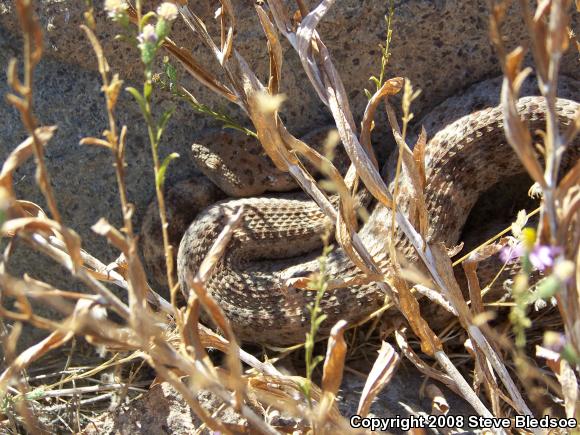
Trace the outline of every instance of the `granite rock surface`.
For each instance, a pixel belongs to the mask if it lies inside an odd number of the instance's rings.
[[[65,221],[81,235],[84,248],[107,264],[119,254],[90,229],[101,216],[118,226],[122,223],[111,156],[105,149],[78,145],[83,136],[99,136],[107,124],[96,61],[89,43],[80,28],[87,2],[75,0],[39,0],[35,5],[45,36],[45,56],[36,71],[35,90],[35,114],[42,125],[58,124],[58,131],[46,149],[46,160],[59,206]],[[488,9],[486,0],[400,0],[395,2],[394,34],[388,76],[406,76],[423,92],[413,107],[418,119],[436,105],[474,83],[500,74],[499,63],[488,39]],[[335,4],[318,28],[333,57],[351,100],[351,107],[356,119],[360,121],[366,102],[363,88],[372,88],[368,78],[380,70],[380,48],[385,36],[384,16],[389,3],[382,0],[344,0]],[[127,145],[127,184],[129,199],[135,206],[134,220],[138,229],[148,204],[154,197],[152,164],[145,126],[137,106],[127,93],[122,93],[117,109],[117,124],[129,126]],[[282,90],[288,97],[281,114],[291,132],[299,136],[328,123],[331,117],[310,86],[297,55],[286,42],[282,40],[284,57]],[[155,95],[158,112],[170,107],[177,107],[161,146],[161,153],[177,152],[182,156],[169,168],[167,186],[199,173],[189,155],[192,142],[202,142],[205,132],[220,126],[211,119],[194,112],[161,91]],[[118,72],[127,85],[137,86],[141,77],[141,67],[137,51],[131,44],[112,38],[122,30],[106,18],[101,2],[95,2],[96,33],[102,42],[112,70]],[[233,0],[238,20],[234,44],[262,80],[268,75],[268,57],[264,37],[250,0]],[[10,265],[15,273],[27,272],[63,288],[83,289],[79,283],[71,282],[63,271],[50,262],[28,251],[25,246],[17,245]],[[20,56],[19,28],[12,0],[0,0],[0,69],[5,70],[10,58]],[[0,99],[0,159],[4,160],[12,149],[27,137],[16,110]],[[189,48],[202,64],[217,72],[216,63],[198,40],[183,23],[177,22],[171,37],[179,44]],[[182,83],[203,103],[228,113],[242,124],[248,124],[238,109],[183,75]],[[15,179],[19,196],[46,206],[34,181],[34,165],[30,161],[19,170]],[[527,41],[519,13],[514,9],[509,11],[505,27],[509,45]],[[203,0],[191,3],[194,11],[212,24],[216,2]],[[577,54],[570,51],[563,60],[562,73],[580,80]],[[0,94],[5,95],[9,86],[0,79]],[[576,13],[571,28],[578,30],[579,17]],[[387,149],[389,141],[379,141],[378,148]],[[153,2],[145,2],[145,9],[155,7]],[[377,122],[379,132],[385,120]],[[208,29],[216,34],[213,23]]]

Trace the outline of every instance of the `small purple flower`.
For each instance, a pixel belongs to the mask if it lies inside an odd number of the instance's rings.
[[[508,245],[504,246],[501,250],[499,255],[502,262],[507,263],[512,263],[516,260],[520,258],[524,253],[522,242],[515,245],[516,246]]]
[[[556,246],[542,245],[535,245],[529,253],[528,256],[530,262],[535,269],[542,271],[554,267],[556,260],[563,252],[562,248]],[[500,258],[503,263],[512,263],[527,253],[523,243],[519,243],[514,246],[510,245],[505,246],[500,252]]]
[[[529,259],[532,265],[538,270],[543,271],[547,268],[550,268],[554,266],[555,259],[562,253],[562,249],[559,247],[550,246],[546,245],[536,245],[530,253],[529,255]]]
[[[143,27],[142,33],[137,37],[138,41],[142,44],[153,44],[157,42],[158,38],[158,37],[155,31],[155,27],[150,24],[148,24]]]

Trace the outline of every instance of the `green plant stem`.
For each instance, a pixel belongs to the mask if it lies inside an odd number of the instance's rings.
[[[308,308],[311,314],[310,332],[306,334],[306,339],[304,344],[305,350],[306,378],[303,387],[305,396],[311,409],[313,408],[311,394],[312,388],[312,375],[317,365],[323,360],[323,356],[314,357],[313,353],[314,351],[315,339],[320,326],[327,316],[323,314],[320,305],[322,298],[328,287],[328,278],[326,268],[327,257],[333,247],[328,245],[328,236],[323,236],[324,248],[322,254],[318,259],[319,265],[319,273],[317,278],[313,283],[312,289],[317,291],[314,301]]]
[[[145,108],[144,115],[146,120],[148,133],[151,147],[154,169],[156,194],[159,210],[159,214],[161,222],[167,273],[167,281],[170,292],[171,302],[174,307],[176,307],[176,298],[177,288],[173,277],[174,267],[172,247],[169,240],[167,216],[162,184],[158,182],[159,178],[160,166],[158,152],[158,137],[154,122],[151,113],[150,92],[146,89],[152,87],[151,79],[147,78],[144,85],[143,94],[145,101]],[[147,77],[151,75],[146,73]]]
[[[390,58],[390,44],[392,39],[393,29],[392,25],[394,14],[394,0],[389,0],[389,11],[386,17],[387,29],[387,33],[385,41],[385,46],[382,57],[381,62],[381,70],[379,78],[379,83],[377,87],[377,91],[381,88],[384,82],[385,75],[387,66]]]

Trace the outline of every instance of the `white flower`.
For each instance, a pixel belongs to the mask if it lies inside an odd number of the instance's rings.
[[[161,18],[167,21],[172,21],[176,19],[178,14],[178,10],[176,6],[172,3],[168,2],[163,2],[157,9],[157,15]]]
[[[574,263],[572,261],[563,259],[564,258],[558,258],[555,263],[553,269],[553,273],[561,282],[566,282],[574,275],[575,267]]]
[[[142,33],[138,36],[138,39],[141,44],[153,43],[157,42],[158,38],[157,34],[156,33],[155,28],[152,24],[148,24],[143,27]]]
[[[109,17],[113,18],[123,13],[128,9],[128,5],[126,0],[105,0],[104,7],[107,12]]]

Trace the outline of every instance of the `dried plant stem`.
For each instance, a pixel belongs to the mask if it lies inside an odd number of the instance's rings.
[[[558,229],[558,223],[556,199],[557,180],[557,176],[559,165],[554,159],[548,159],[546,163],[546,181],[547,187],[543,192],[546,212],[548,216],[548,220],[550,227],[551,240],[552,244],[556,245],[556,237]],[[550,127],[547,128],[547,133],[555,147],[556,153],[561,151],[561,139],[559,134],[550,131]],[[548,116],[548,126],[552,123],[550,120],[555,113]]]
[[[85,267],[88,267],[90,271],[93,271],[104,277],[103,281],[112,283],[121,288],[129,291],[129,285],[123,276],[103,263],[95,257],[84,250],[81,250],[81,256]],[[173,306],[156,292],[149,288],[147,295],[148,302],[152,304],[152,306],[157,307],[162,311],[170,315],[175,315],[175,311]],[[53,236],[49,236],[47,240],[50,245],[61,250],[61,251],[66,252],[66,248],[63,242],[59,239]]]
[[[482,351],[497,373],[508,391],[512,399],[518,407],[518,411],[530,416],[534,415],[525,402],[515,384],[509,375],[505,366],[492,348],[480,329],[473,325],[470,325],[468,331],[471,337]]]
[[[328,105],[335,120],[343,143],[359,175],[375,198],[387,206],[393,202],[387,187],[360,144],[353,130],[352,116],[349,111],[343,85],[332,63],[329,53],[316,32],[315,27],[335,0],[324,0],[304,19],[296,34],[291,32],[282,6],[278,0],[268,0],[279,30],[285,35],[293,47],[297,50],[307,74],[323,103]],[[462,324],[466,327],[471,324],[469,312],[451,272],[451,263],[439,265],[433,250],[435,247],[426,243],[401,210],[397,208],[393,214],[397,224],[410,240],[420,258],[424,263],[437,285],[459,314]],[[465,381],[456,369],[448,372],[459,384],[466,385]],[[516,402],[520,403],[524,401],[517,391],[509,391],[516,396]],[[323,60],[314,60],[314,55],[319,55]],[[441,258],[446,258],[446,253],[439,253]],[[310,48],[316,44],[316,50]],[[319,64],[322,68],[313,68]],[[483,412],[483,405],[478,409]]]
[[[72,396],[96,392],[125,389],[143,392],[148,391],[142,388],[137,388],[137,384],[144,387],[149,385],[147,382],[141,382],[139,383],[132,383],[130,384],[120,383],[97,385],[82,387],[78,387],[62,389],[52,390],[42,392],[41,398],[59,397],[66,396]]]
[[[133,229],[131,217],[132,213],[132,208],[128,201],[125,180],[124,167],[125,169],[124,153],[125,141],[127,129],[126,126],[122,126],[120,137],[117,134],[117,129],[114,111],[118,89],[121,83],[115,75],[113,81],[117,88],[111,89],[111,84],[107,73],[108,69],[107,61],[104,57],[100,44],[90,29],[85,26],[81,26],[93,44],[99,63],[99,67],[105,91],[107,117],[109,125],[109,129],[106,133],[113,154],[115,171],[123,217],[124,227],[125,232],[131,237],[133,234]]]
[[[107,393],[95,396],[88,399],[80,400],[76,401],[77,406],[81,407],[99,402],[106,400],[110,400],[114,398],[119,393],[113,392],[115,393]],[[47,406],[43,407],[43,411],[47,413],[61,412],[70,409],[70,403],[66,402],[63,404],[59,404],[51,406]]]
[[[254,369],[261,373],[272,376],[283,376],[281,372],[276,369],[272,364],[259,361],[257,358],[242,349],[239,349],[240,355],[240,359]],[[205,336],[213,338],[211,344],[206,347],[213,347],[225,353],[227,352],[229,343],[226,339],[218,335],[204,325],[198,324],[200,331],[204,333]]]
[[[538,84],[541,94],[545,97],[547,106],[546,117],[546,134],[544,138],[545,154],[545,162],[543,194],[543,204],[542,215],[546,214],[548,224],[550,228],[550,242],[555,246],[558,232],[557,192],[558,172],[566,143],[559,131],[559,124],[556,106],[559,70],[563,52],[567,44],[568,37],[565,24],[567,20],[566,1],[558,0],[552,1],[548,9],[540,3],[535,17],[529,10],[528,3],[524,0],[520,0],[519,2],[525,22],[531,37],[533,55],[538,71]],[[545,17],[546,11],[549,11],[549,17]],[[542,22],[545,18],[547,23]]]
[[[463,396],[473,407],[478,414],[488,418],[493,418],[493,416],[487,408],[483,404],[479,398],[472,389],[450,360],[448,356],[442,351],[437,351],[434,356],[439,363],[447,373],[450,376],[454,379],[457,387]],[[505,431],[501,430],[496,433],[505,433]]]
[[[42,36],[37,19],[34,15],[31,3],[24,0],[17,0],[16,7],[23,31],[24,77],[23,84],[18,79],[17,74],[16,59],[11,59],[8,70],[8,81],[13,90],[22,96],[10,94],[6,97],[20,112],[22,121],[32,140],[35,159],[37,167],[36,180],[46,200],[53,219],[60,224],[62,220],[56,202],[45,163],[43,146],[36,133],[37,122],[33,114],[33,95],[32,91],[34,70],[42,55],[43,47]]]
[[[556,245],[556,239],[558,232],[558,222],[556,196],[559,169],[562,155],[565,144],[559,132],[559,127],[558,116],[556,110],[556,96],[560,56],[551,56],[549,61],[548,82],[544,82],[540,75],[539,86],[542,94],[546,99],[547,108],[546,117],[546,132],[545,141],[547,154],[546,159],[545,176],[546,187],[543,191],[545,209],[550,227],[551,243]]]
[[[130,312],[127,306],[107,288],[100,283],[94,278],[83,268],[76,270],[70,266],[70,256],[58,248],[52,246],[48,240],[39,234],[20,234],[21,238],[39,251],[50,257],[69,270],[73,276],[79,279],[89,287],[90,289],[103,298],[101,303],[105,305],[109,305],[112,309],[124,319],[128,320],[130,316]]]
[[[194,360],[179,353],[159,340],[152,349],[148,357],[148,361],[161,377],[170,383],[184,398],[206,425],[214,430],[219,430],[226,434],[231,432],[219,422],[208,415],[200,405],[191,388],[185,385],[177,375],[165,367],[173,366],[189,376],[190,381],[210,391],[231,407],[240,411],[241,415],[250,421],[253,426],[262,433],[271,434],[279,433],[260,418],[244,404],[236,404],[231,394],[220,382],[208,367],[201,360]]]
[[[302,17],[303,17],[307,16],[309,12],[308,8],[304,2],[304,0],[296,0],[296,2],[297,4]]]

